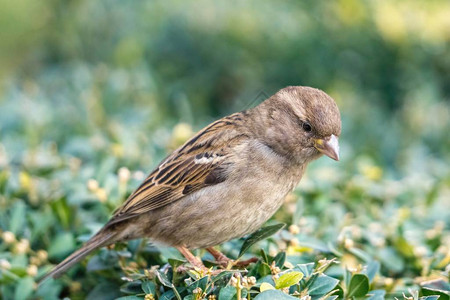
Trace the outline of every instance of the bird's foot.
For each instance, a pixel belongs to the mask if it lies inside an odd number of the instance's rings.
[[[193,273],[199,278],[201,278],[208,275],[215,276],[227,270],[219,269],[214,270],[213,268],[208,268],[202,264],[201,266],[197,265],[197,266],[192,265],[190,262],[191,266],[182,265],[178,267],[177,266],[176,272],[181,273],[185,273],[189,272]]]
[[[241,261],[242,260],[234,260],[227,257],[216,261],[221,267],[229,270],[230,269],[233,267],[246,267],[253,263],[255,263],[259,260],[258,259],[257,257],[253,257],[249,259]]]
[[[184,272],[193,271],[197,273],[198,274],[200,278],[206,275],[217,275],[223,271],[221,270],[214,270],[211,268],[207,268],[200,259],[193,255],[187,248],[183,247],[177,247],[177,248],[180,252],[186,259],[192,267],[180,266],[177,268],[177,272]]]
[[[257,257],[253,257],[251,258],[246,260],[240,261],[241,260],[234,261],[234,264],[232,265],[239,267],[246,267],[251,264],[254,263],[258,262],[259,259]]]
[[[205,249],[212,254],[218,264],[223,269],[219,270],[214,270],[211,268],[207,268],[200,259],[195,256],[185,247],[178,246],[180,247],[176,247],[179,251],[186,259],[192,267],[179,266],[176,271],[179,272],[186,272],[191,271],[196,272],[199,277],[202,277],[206,275],[217,275],[222,272],[232,269],[234,267],[245,267],[252,263],[258,262],[258,258],[254,257],[244,261],[234,260],[231,259],[219,251],[211,247]]]
[[[233,267],[246,267],[252,263],[256,263],[258,260],[258,258],[254,257],[244,261],[234,260],[229,258],[221,252],[217,250],[212,247],[206,248],[206,250],[214,257],[216,261],[221,267],[226,269],[230,269]]]

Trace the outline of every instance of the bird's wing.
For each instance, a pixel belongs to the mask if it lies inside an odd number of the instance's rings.
[[[114,214],[109,223],[110,225],[130,218],[164,206],[207,186],[217,184],[226,180],[233,163],[231,157],[233,153],[232,149],[247,140],[248,136],[237,129],[241,117],[236,114],[217,121],[205,128],[162,162],[146,179],[141,185]]]

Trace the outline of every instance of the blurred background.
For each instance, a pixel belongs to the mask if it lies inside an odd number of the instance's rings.
[[[344,246],[347,238],[375,257],[384,250],[382,274],[387,278],[426,276],[434,269],[444,269],[450,259],[449,219],[450,215],[450,2],[446,0],[372,1],[347,0],[329,1],[175,1],[0,0],[0,230],[2,237],[0,248],[0,295],[16,295],[34,288],[34,278],[60,260],[103,224],[111,213],[164,156],[208,123],[224,115],[253,106],[287,85],[304,85],[320,88],[330,94],[337,102],[342,114],[341,163],[324,158],[314,163],[290,201],[298,206],[287,205],[276,218],[306,229],[297,235],[299,241],[331,241]],[[51,295],[86,295],[101,279],[91,277],[83,287],[67,281],[53,285]],[[359,224],[359,238],[347,233],[349,224]],[[378,236],[371,238],[374,228],[379,228]],[[429,261],[435,254],[438,258],[433,266]],[[224,248],[233,253],[233,243]],[[324,207],[334,207],[333,211],[324,211]]]

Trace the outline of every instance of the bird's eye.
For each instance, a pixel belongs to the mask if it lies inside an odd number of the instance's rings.
[[[307,132],[311,132],[312,128],[310,124],[306,122],[305,121],[302,125],[302,128]]]

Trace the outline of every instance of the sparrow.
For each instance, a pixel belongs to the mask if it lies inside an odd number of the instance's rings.
[[[256,107],[224,117],[207,126],[162,161],[156,168],[116,211],[106,225],[79,249],[68,257],[42,278],[41,282],[50,277],[58,277],[97,248],[107,246],[120,241],[126,241],[144,237],[177,248],[190,264],[196,267],[204,268],[202,261],[191,253],[190,249],[205,248],[220,262],[230,260],[213,247],[229,240],[242,237],[257,230],[279,209],[287,195],[297,186],[309,163],[323,155],[339,161],[339,149],[338,138],[341,133],[340,112],[334,100],[323,91],[310,87],[290,86],[282,89]]]

